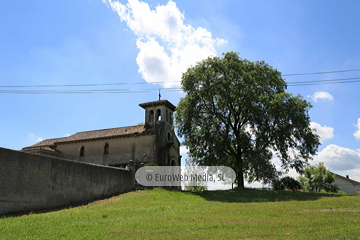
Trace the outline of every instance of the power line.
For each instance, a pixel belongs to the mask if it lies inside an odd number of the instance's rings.
[[[328,84],[332,84],[347,83],[351,83],[360,82],[360,80],[353,80],[355,81],[340,82],[333,82],[317,83],[307,83],[299,84],[287,85],[291,87],[294,86],[299,86],[314,85]]]
[[[107,83],[98,83],[90,84],[92,83],[84,84],[77,84],[55,85],[26,85],[20,86],[22,85],[16,85],[12,86],[10,85],[4,86],[0,86],[0,88],[38,88],[59,87],[87,87],[106,86],[127,85],[133,85],[154,84],[175,83],[180,83],[181,81],[159,81],[155,82],[132,82],[134,83],[129,82]],[[334,71],[322,72],[306,73],[284,74],[281,76],[289,76],[310,75],[319,74],[334,73],[345,72],[360,71],[360,69],[353,69],[349,70],[342,70]],[[334,79],[330,80],[321,80],[313,81],[293,82],[289,82],[288,85],[301,83],[314,82],[333,81],[342,80],[346,80],[344,79]]]
[[[322,80],[308,81],[290,82],[286,85],[290,86],[294,86],[311,85],[329,84],[345,83],[349,83],[358,82],[360,81],[360,77],[355,77],[357,78],[350,78],[338,79]]]
[[[341,81],[346,82],[347,80],[351,80],[360,79],[360,77],[356,77],[354,78],[348,78],[338,79],[322,80],[305,81],[291,82],[288,83],[290,84],[306,83],[319,82],[328,82]]]
[[[130,85],[135,84],[133,85],[142,84],[154,84],[173,83],[178,83],[182,81],[163,81],[161,82],[133,82],[135,83],[127,82],[112,83],[98,84],[80,84],[56,85],[38,85],[16,86],[0,86],[0,88],[34,88],[41,87],[39,88],[46,87],[88,87],[99,86],[126,85]]]
[[[152,89],[96,89],[88,90],[90,89],[72,90],[0,90],[0,94],[82,94],[105,93],[139,93],[152,92],[159,91],[159,88],[154,88]],[[356,80],[341,79],[325,80],[311,81],[297,82],[286,84],[290,87],[296,86],[315,85],[328,84],[349,83],[360,82],[360,78],[348,78],[351,79],[358,79]],[[161,88],[160,87],[161,91],[172,92],[182,91],[182,88]]]
[[[84,94],[105,93],[137,93],[154,92],[159,90],[158,88],[156,89],[143,89],[145,90],[137,89],[111,89],[97,90],[99,89],[91,90],[0,90],[0,94]],[[168,89],[163,87],[162,91],[171,92],[178,91],[182,91],[182,89],[180,88],[172,88]]]
[[[360,69],[353,69],[351,70],[339,70],[335,71],[321,72],[307,73],[303,73],[287,74],[282,74],[282,76],[290,76],[305,75],[323,74],[330,73],[348,72],[355,71],[360,71]]]
[[[182,88],[177,87],[169,88],[150,88],[144,89],[136,88],[104,89],[87,89],[65,90],[53,90],[49,89],[33,90],[29,89],[21,90],[8,89],[11,88],[36,88],[59,87],[84,87],[125,85],[140,84],[170,83],[177,83],[181,81],[169,81],[167,82],[149,82],[127,83],[128,82],[120,83],[91,84],[84,84],[62,85],[40,85],[18,86],[0,86],[0,88],[8,88],[6,89],[0,89],[0,94],[82,94],[105,93],[140,93],[151,92],[160,90],[170,92],[182,91]],[[324,80],[302,81],[292,82],[288,82],[286,85],[290,87],[295,86],[315,85],[326,84],[351,83],[360,82],[360,77],[355,77],[353,78],[332,79]],[[284,76],[305,75],[330,73],[339,72],[360,71],[360,69],[355,69],[351,70],[347,70],[326,72],[309,73],[305,73],[282,75]]]
[[[0,90],[0,94],[83,94],[106,93],[139,93],[152,92],[159,91],[159,88],[152,88],[154,89],[101,89],[83,90],[85,89],[79,90]],[[287,84],[288,87],[297,86],[313,85],[328,84],[349,83],[360,82],[360,78],[349,78],[347,79],[342,79],[324,80],[312,81],[296,82]],[[173,92],[182,91],[182,88],[160,88],[164,92]],[[352,79],[358,79],[356,80],[350,80]],[[339,81],[341,80],[347,80],[345,81]]]
[[[127,93],[127,94],[132,93],[137,93],[156,92],[160,89],[158,88],[154,89],[143,89],[145,90],[137,89],[106,89],[100,90],[101,89],[88,90],[0,90],[0,94],[101,94],[105,94],[103,93],[109,94],[114,93],[118,94]],[[360,82],[360,78],[357,80],[348,81],[326,82],[316,82],[318,81],[313,82],[309,81],[309,83],[305,82],[293,84],[288,84],[287,86],[289,87],[298,86],[313,85],[328,84],[349,83]],[[165,88],[161,88],[161,91],[166,92],[181,92],[183,88],[170,88],[172,89]],[[329,80],[327,81],[331,81],[333,80]]]

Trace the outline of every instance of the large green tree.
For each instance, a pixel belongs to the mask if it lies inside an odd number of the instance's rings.
[[[186,71],[182,77],[182,89],[187,95],[179,101],[176,113],[176,123],[179,135],[184,138],[184,143],[189,149],[189,155],[198,165],[222,165],[231,167],[236,171],[238,187],[244,189],[244,180],[268,182],[276,176],[276,169],[271,160],[274,153],[281,161],[284,169],[295,168],[298,172],[302,172],[307,163],[316,152],[319,144],[319,138],[310,127],[310,120],[308,112],[312,105],[300,96],[294,96],[286,91],[287,84],[282,78],[280,72],[263,62],[253,62],[240,58],[238,54],[233,52],[223,53],[223,58],[211,57],[200,62]]]

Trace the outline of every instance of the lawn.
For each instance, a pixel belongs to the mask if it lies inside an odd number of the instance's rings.
[[[353,196],[349,195],[295,192],[251,190],[239,191],[215,191],[199,193],[178,192],[161,189],[132,192],[101,201],[94,202],[84,206],[46,213],[25,215],[13,217],[4,217],[0,219],[0,239],[242,239],[360,239],[360,195]]]

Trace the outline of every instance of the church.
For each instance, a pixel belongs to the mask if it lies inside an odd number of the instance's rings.
[[[24,148],[20,151],[31,153],[62,158],[82,162],[122,168],[126,167],[130,160],[137,164],[145,163],[154,163],[160,166],[181,166],[180,143],[174,132],[173,121],[173,114],[177,108],[166,99],[138,104],[145,110],[145,123],[141,125],[114,128],[79,132],[67,137],[47,139],[33,145]]]

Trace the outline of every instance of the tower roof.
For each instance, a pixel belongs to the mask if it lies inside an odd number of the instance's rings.
[[[139,104],[139,106],[145,109],[149,107],[165,105],[166,106],[171,110],[174,111],[176,110],[176,107],[171,103],[167,100],[159,100],[155,101],[149,102]]]

